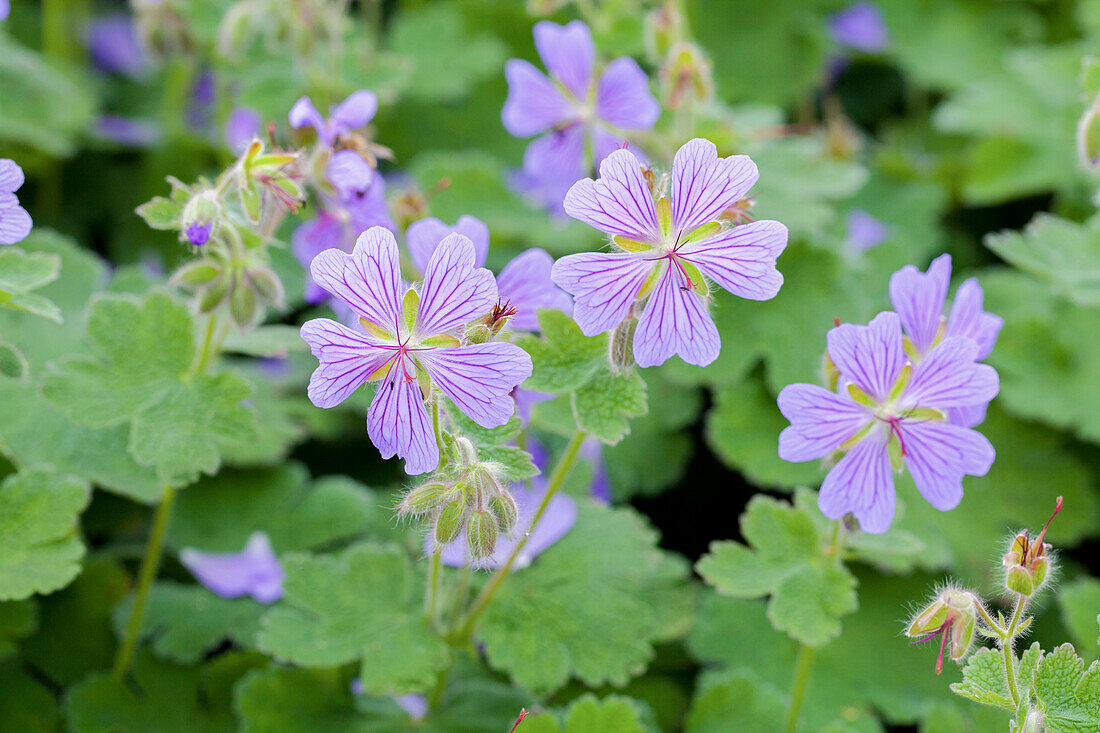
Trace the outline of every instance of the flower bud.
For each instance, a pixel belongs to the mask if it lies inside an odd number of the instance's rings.
[[[437,481],[432,481],[414,488],[407,493],[397,507],[398,514],[410,514],[417,515],[426,514],[440,505],[456,498],[455,494],[456,488]]]
[[[620,374],[632,368],[635,364],[632,346],[633,339],[637,324],[637,320],[629,317],[614,328],[609,339],[609,360],[612,372],[616,374]]]
[[[1058,497],[1054,511],[1037,537],[1033,541],[1029,536],[1028,530],[1022,530],[1013,539],[1002,561],[1005,571],[1005,586],[1008,590],[1021,596],[1030,597],[1040,590],[1050,577],[1052,568],[1052,559],[1048,553],[1052,546],[1044,543],[1045,533],[1050,524],[1062,507],[1063,502],[1062,497]]]
[[[493,333],[489,327],[484,323],[479,321],[468,325],[463,335],[464,340],[468,343],[473,344],[479,344],[486,343],[492,340]]]
[[[472,513],[467,524],[466,530],[467,544],[470,558],[474,560],[481,560],[491,556],[495,548],[499,531],[497,520],[491,512],[483,510],[477,510]]]
[[[199,310],[203,313],[209,313],[216,309],[224,300],[228,293],[230,278],[226,275],[222,275],[209,286],[204,292],[199,302]]]
[[[1094,167],[1100,162],[1100,94],[1082,116],[1077,126],[1077,139],[1078,155],[1083,166]]]
[[[247,271],[248,279],[262,301],[266,303],[281,306],[284,299],[284,292],[282,284],[279,278],[269,266],[261,264],[251,266]]]
[[[180,218],[181,238],[196,247],[204,245],[209,241],[214,232],[216,223],[220,215],[221,208],[214,192],[210,190],[205,190],[193,196],[184,207]]]
[[[707,99],[713,94],[713,76],[710,62],[701,48],[694,43],[682,42],[677,44],[669,51],[667,61],[660,71],[661,80],[666,90],[666,106],[670,109],[676,109],[691,101],[702,101]]]
[[[257,300],[255,291],[242,282],[238,281],[230,294],[230,301],[229,308],[232,319],[242,329],[249,327],[253,324],[258,314]]]
[[[952,660],[958,662],[966,655],[972,644],[975,635],[976,621],[981,601],[974,593],[956,587],[948,586],[941,591],[932,602],[913,617],[906,632],[910,638],[920,637],[916,643],[927,641],[937,636],[940,636],[940,651],[936,665],[937,674],[942,673],[944,652],[948,650]]]
[[[667,0],[646,15],[644,24],[645,44],[648,56],[655,63],[665,58],[672,46],[682,39],[684,32],[682,15],[675,0]]]
[[[453,541],[461,532],[467,508],[467,503],[464,497],[458,497],[443,506],[436,518],[433,535],[437,548],[446,545]]]
[[[488,502],[489,509],[495,518],[500,533],[510,537],[518,521],[518,506],[510,493],[506,492],[491,498]]]
[[[221,276],[223,271],[218,264],[207,259],[201,259],[189,263],[178,270],[171,278],[172,283],[188,287],[201,287],[209,284]]]

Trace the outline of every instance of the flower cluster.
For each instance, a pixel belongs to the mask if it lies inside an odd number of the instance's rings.
[[[790,384],[779,393],[779,410],[792,424],[779,435],[779,456],[787,461],[804,461],[827,458],[835,462],[822,484],[818,505],[826,515],[835,519],[852,512],[866,532],[883,533],[890,527],[895,511],[894,473],[907,468],[921,494],[940,511],[952,510],[962,500],[962,476],[986,474],[996,454],[988,440],[972,428],[982,422],[987,404],[997,394],[999,383],[995,369],[977,362],[990,353],[1002,320],[982,310],[982,290],[973,279],[962,283],[947,319],[942,316],[950,273],[950,260],[946,255],[934,261],[926,274],[909,265],[893,275],[889,289],[896,312],[882,312],[867,326],[839,325],[827,335],[827,364],[829,389],[809,384]]]
[[[15,193],[22,185],[24,181],[24,175],[22,169],[12,159],[0,159],[0,245],[10,245],[21,241],[29,234],[32,227],[32,221],[25,209],[21,207]]]

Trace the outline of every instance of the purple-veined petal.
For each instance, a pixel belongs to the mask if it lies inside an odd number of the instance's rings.
[[[232,111],[227,120],[225,128],[225,136],[227,144],[231,151],[238,155],[244,152],[258,135],[262,125],[262,118],[259,112],[249,107],[238,107]]]
[[[679,233],[687,233],[704,224],[717,220],[720,214],[747,194],[758,178],[757,166],[748,156],[740,155],[719,158],[715,144],[703,138],[695,138],[683,145],[677,152],[674,158],[670,192],[673,223]]]
[[[588,26],[581,21],[575,20],[563,26],[550,21],[540,21],[534,25],[533,34],[536,48],[548,72],[559,81],[579,99],[586,99],[591,78],[595,56],[595,48]]]
[[[629,141],[605,128],[601,124],[597,123],[590,126],[588,130],[591,136],[593,156],[597,166],[616,150],[629,148],[642,165],[648,160],[642,151],[636,146],[630,145]],[[578,180],[583,176],[577,176]]]
[[[492,428],[506,423],[515,412],[515,403],[511,395],[512,390],[529,377],[532,371],[532,363],[529,355],[518,346],[504,342],[490,342],[450,348],[440,348],[419,352],[417,358],[432,378],[434,384],[440,388],[462,412],[483,427]]]
[[[374,227],[360,235],[351,255],[336,249],[328,249],[318,254],[312,261],[310,269],[313,280],[327,291],[349,305],[358,315],[375,324],[397,332],[401,321],[403,286],[399,272],[399,256],[396,242],[391,232],[381,227]]]
[[[976,359],[982,361],[991,353],[1003,324],[1001,317],[983,310],[984,293],[976,278],[969,278],[961,284],[957,290],[947,321],[945,335],[949,337],[954,336],[961,336],[973,339],[979,347]]]
[[[452,233],[444,238],[432,254],[425,269],[419,300],[416,330],[420,336],[426,337],[449,332],[464,325],[474,318],[485,313],[497,300],[497,289],[492,273],[475,265],[476,254],[472,242],[463,235]]]
[[[717,329],[701,298],[686,281],[679,268],[670,261],[666,266],[638,322],[633,341],[633,350],[636,362],[641,367],[657,366],[676,354],[689,364],[705,366],[718,357],[721,343]]]
[[[377,110],[377,97],[373,92],[366,90],[359,90],[352,93],[331,112],[331,121],[334,128],[340,133],[345,133],[366,126],[374,116]]]
[[[375,171],[367,161],[357,151],[346,149],[334,153],[328,163],[325,170],[325,177],[333,186],[342,198],[355,195],[362,195],[368,190],[375,176]]]
[[[477,267],[483,266],[489,249],[489,230],[485,223],[473,216],[463,214],[454,225],[449,226],[437,218],[433,217],[418,220],[410,224],[406,232],[406,245],[413,263],[419,272],[425,272],[429,261],[436,248],[447,235],[454,233],[461,234],[470,240],[474,247],[475,254],[474,263]]]
[[[250,538],[243,551],[239,553],[208,553],[189,548],[182,549],[179,556],[180,561],[204,587],[222,597],[233,598],[249,595],[260,603],[272,603],[282,597],[284,573],[266,534],[262,532],[256,532]]]
[[[783,282],[783,277],[776,269],[776,260],[788,243],[787,227],[776,221],[762,220],[741,225],[721,232],[716,236],[681,246],[677,251],[682,258],[697,265],[702,272],[723,288],[740,297],[755,300],[769,300],[777,294]]]
[[[972,428],[976,427],[984,422],[987,413],[988,403],[978,403],[980,404],[952,407],[947,409],[947,420],[953,424],[968,428]]]
[[[842,11],[831,16],[828,23],[829,32],[836,43],[864,52],[877,52],[885,49],[889,41],[888,31],[878,7],[873,2],[861,1],[852,4]]]
[[[307,125],[312,126],[316,131],[319,139],[326,145],[331,145],[333,141],[333,136],[324,119],[307,95],[299,98],[290,111],[288,117],[290,126],[296,130]]]
[[[318,358],[319,364],[311,377],[307,394],[314,405],[323,408],[333,407],[346,399],[376,371],[395,355],[395,350],[386,348],[363,332],[356,331],[330,319],[321,318],[308,321],[301,327],[301,336],[309,345],[314,356]]]
[[[973,340],[963,337],[949,337],[937,344],[915,368],[904,394],[905,405],[941,408],[987,403],[997,394],[999,387],[998,374],[992,367],[974,362],[979,347]]]
[[[779,441],[779,458],[796,463],[825,457],[854,435],[873,419],[867,409],[845,396],[811,384],[797,383],[786,386],[779,394],[777,401],[781,413],[791,422],[791,426],[782,431]]]
[[[511,59],[505,65],[505,76],[510,87],[502,111],[502,122],[507,132],[517,137],[527,137],[535,135],[577,117],[577,111],[552,81],[529,62],[518,59]]]
[[[571,294],[574,300],[573,318],[586,336],[592,336],[611,330],[626,318],[644,280],[655,264],[635,254],[625,253],[583,253],[564,256],[554,263],[551,272],[552,281]]]
[[[893,475],[887,449],[886,432],[881,429],[873,429],[856,444],[830,471],[823,482],[819,498],[819,507],[826,516],[832,519],[839,519],[851,511],[859,520],[861,529],[869,533],[878,534],[886,532],[892,521],[896,507],[896,499]]]
[[[24,174],[20,166],[10,159],[0,159],[0,193],[14,193],[23,185],[25,178]]]
[[[616,127],[631,130],[647,130],[653,127],[661,113],[660,105],[649,89],[649,79],[634,59],[627,57],[614,59],[606,68],[598,82],[596,96],[596,114],[598,118]]]
[[[22,241],[30,232],[32,228],[32,221],[30,215],[19,204],[17,197],[10,193],[0,193],[0,245],[9,245]]]
[[[948,423],[902,420],[897,427],[905,446],[905,463],[919,491],[932,506],[941,511],[947,511],[956,507],[964,494],[961,482],[964,475],[985,475],[991,466],[996,453],[987,439],[976,431]]]
[[[498,298],[516,307],[518,311],[509,324],[515,329],[529,331],[538,331],[537,311],[542,308],[558,309],[570,314],[572,308],[572,298],[552,282],[551,276],[554,260],[545,250],[534,248],[525,251],[509,262],[501,271],[497,278]]]
[[[655,204],[642,174],[641,163],[627,148],[615,151],[602,161],[599,168],[599,180],[587,179],[578,180],[570,189],[565,198],[564,208],[569,215],[603,232],[645,242],[656,242],[660,240]]]
[[[951,272],[951,256],[946,254],[934,259],[925,274],[912,265],[906,265],[891,276],[889,287],[890,298],[906,334],[920,353],[924,354],[930,349],[939,330]]]
[[[887,311],[879,314],[866,326],[843,324],[830,330],[827,335],[827,349],[830,357],[843,377],[880,401],[885,401],[907,360],[903,349],[900,322],[896,313]]]
[[[405,459],[405,472],[410,475],[421,474],[435,469],[439,460],[438,447],[436,443],[430,418],[425,407],[417,379],[406,379],[406,371],[411,375],[413,367],[408,365],[395,364],[380,382],[368,412],[367,425],[369,437],[384,458],[388,459],[396,455]]]

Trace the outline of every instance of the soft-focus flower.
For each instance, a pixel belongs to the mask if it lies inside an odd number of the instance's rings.
[[[328,319],[313,319],[302,326],[302,334],[321,363],[312,375],[307,394],[316,406],[326,408],[337,405],[367,380],[378,384],[368,415],[368,434],[385,459],[397,455],[405,459],[405,471],[414,475],[435,469],[440,458],[424,400],[435,387],[442,391],[463,413],[487,429],[504,424],[515,412],[510,392],[531,374],[531,359],[523,350],[511,343],[495,342],[462,345],[457,336],[468,322],[486,312],[498,298],[492,273],[474,265],[474,245],[462,235],[451,235],[441,242],[427,265],[420,291],[407,287],[400,277],[398,248],[392,233],[379,226],[362,233],[351,255],[333,248],[320,253],[310,265],[314,282],[347,304],[359,317],[363,330],[359,332]]]
[[[377,110],[377,97],[369,90],[360,90],[351,94],[342,102],[331,109],[327,121],[318,111],[308,96],[301,97],[295,104],[289,114],[289,122],[292,128],[298,129],[308,125],[316,130],[319,139],[324,145],[332,146],[339,137],[347,134],[353,130],[364,127],[374,116]]]
[[[531,248],[518,255],[505,266],[497,277],[498,299],[503,304],[509,304],[517,310],[511,321],[511,326],[519,330],[532,331],[538,330],[537,311],[542,308],[557,309],[568,313],[571,309],[571,298],[551,281],[552,257],[542,249]],[[451,233],[457,233],[469,238],[474,245],[476,266],[483,266],[489,249],[489,229],[483,222],[473,216],[463,215],[452,228],[436,218],[422,219],[412,223],[406,233],[406,243],[414,266],[422,272],[439,243]]]
[[[249,107],[238,107],[231,112],[227,120],[225,128],[225,139],[231,151],[238,155],[244,153],[248,148],[253,139],[257,138],[262,126],[262,118],[259,112]]]
[[[871,53],[885,50],[889,42],[889,36],[885,23],[877,6],[872,2],[861,1],[852,4],[844,10],[830,17],[828,27],[831,36],[836,43],[859,51]]]
[[[30,233],[32,226],[31,218],[25,209],[21,207],[15,193],[22,185],[24,181],[24,175],[22,169],[12,159],[0,159],[0,245],[14,244],[22,240]]]
[[[220,596],[227,598],[234,598],[247,595],[262,603],[272,603],[282,598],[284,573],[266,534],[262,532],[256,532],[250,538],[243,551],[239,553],[208,553],[186,548],[180,552],[180,561],[203,586]]]
[[[148,59],[142,47],[132,17],[124,14],[117,14],[96,19],[89,24],[86,35],[87,46],[92,62],[99,71],[123,75],[133,78],[141,76],[148,68]]]
[[[193,82],[190,92],[185,115],[188,127],[192,130],[201,133],[211,132],[217,90],[214,74],[209,68],[203,68]]]
[[[369,188],[375,176],[374,168],[355,150],[346,149],[335,152],[326,166],[325,173],[325,178],[336,190],[341,200],[364,196]]]
[[[845,244],[849,251],[858,254],[877,246],[887,239],[890,234],[890,227],[883,222],[873,217],[863,209],[854,208],[849,211],[847,218],[847,233]]]
[[[185,234],[188,240],[192,246],[201,246],[206,244],[210,238],[212,228],[212,224],[208,223],[202,224],[198,223],[194,223],[187,227]]]
[[[719,158],[714,143],[696,138],[681,147],[675,156],[669,194],[655,203],[638,160],[629,150],[617,150],[601,163],[599,180],[585,179],[574,184],[564,201],[567,213],[610,235],[614,252],[567,255],[554,264],[552,280],[574,296],[574,319],[588,337],[611,330],[634,312],[636,303],[644,302],[633,340],[633,354],[639,366],[656,366],[676,353],[689,364],[708,365],[719,355],[720,337],[707,308],[709,292],[707,277],[736,296],[763,301],[775,296],[784,280],[774,264],[787,243],[787,228],[779,222],[763,220],[728,228],[718,221],[723,212],[744,197],[758,178],[756,166],[746,155]]]
[[[894,312],[883,312],[864,327],[845,323],[828,332],[828,355],[841,376],[836,393],[814,384],[790,384],[778,394],[779,410],[791,423],[779,437],[779,456],[798,463],[843,453],[822,484],[818,505],[826,516],[836,519],[853,512],[866,532],[881,533],[887,531],[895,512],[894,472],[907,467],[920,493],[936,508],[944,512],[957,506],[962,497],[962,476],[986,474],[995,456],[993,447],[981,433],[946,420],[949,408],[987,404],[998,392],[998,375],[992,367],[976,363],[977,344],[968,338],[946,337],[917,364],[910,363],[905,354],[900,320]]]
[[[10,0],[0,0],[0,21],[6,20],[10,12]]]
[[[546,20],[534,25],[535,45],[550,77],[525,60],[512,59],[504,66],[509,92],[502,111],[502,122],[509,133],[518,137],[540,136],[529,145],[524,157],[523,172],[517,182],[530,194],[552,207],[560,206],[562,195],[593,166],[623,144],[626,132],[651,129],[660,115],[660,105],[649,90],[648,78],[632,58],[622,57],[610,62],[597,80],[595,74],[596,54],[590,31],[582,21],[574,21],[562,26]],[[595,156],[585,166],[586,154]]]
[[[114,115],[102,115],[96,119],[92,132],[96,137],[130,147],[150,147],[160,140],[160,131],[154,122],[145,119],[131,118]]]

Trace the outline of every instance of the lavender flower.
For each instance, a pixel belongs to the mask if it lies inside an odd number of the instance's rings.
[[[541,135],[528,146],[519,184],[551,207],[560,206],[561,198],[570,185],[582,177],[591,165],[585,163],[586,150],[590,150],[598,163],[625,141],[624,131],[650,130],[660,115],[660,106],[649,90],[648,78],[632,58],[622,57],[610,62],[597,81],[594,72],[596,54],[590,31],[582,21],[574,21],[564,26],[542,20],[533,27],[536,49],[551,77],[546,76],[530,63],[520,59],[509,60],[504,69],[510,90],[502,111],[502,122],[509,133],[518,137]]]
[[[423,720],[427,715],[429,711],[429,705],[426,697],[422,695],[413,693],[393,697],[394,702],[407,713],[412,720],[417,721]]]
[[[890,525],[896,509],[893,471],[908,469],[920,493],[936,508],[944,512],[957,506],[962,497],[962,476],[986,474],[995,457],[994,449],[982,434],[947,420],[948,409],[988,403],[998,392],[998,375],[991,367],[974,362],[979,347],[970,338],[946,337],[917,364],[907,362],[899,315],[883,312],[867,326],[841,325],[828,332],[828,353],[841,375],[837,393],[811,384],[790,384],[778,394],[779,409],[791,423],[779,437],[779,456],[785,460],[799,462],[840,455],[823,482],[818,504],[825,515],[836,520],[851,511],[867,533],[884,533]]]
[[[830,34],[836,43],[862,52],[873,53],[885,50],[889,42],[889,35],[878,6],[871,2],[855,2],[842,11],[831,16],[828,26]]]
[[[201,224],[197,222],[187,227],[185,234],[191,245],[196,247],[204,245],[209,241],[212,228],[212,223],[207,223]]]
[[[154,122],[145,119],[131,118],[114,115],[102,115],[96,119],[92,132],[96,137],[122,145],[141,148],[150,147],[158,142],[160,138],[160,131]]]
[[[192,83],[185,115],[188,127],[192,130],[201,133],[211,132],[217,90],[214,74],[209,68],[203,68]]]
[[[309,125],[315,129],[319,140],[324,144],[331,147],[339,137],[368,124],[377,111],[377,97],[369,90],[359,90],[351,94],[342,102],[331,109],[327,120],[321,115],[308,96],[301,97],[295,104],[289,114],[289,124],[296,129]]]
[[[457,233],[444,238],[428,262],[420,290],[407,287],[400,278],[398,248],[392,233],[379,226],[362,233],[351,255],[333,248],[320,253],[310,265],[314,281],[346,304],[359,316],[363,331],[356,331],[328,319],[313,319],[302,326],[302,335],[320,362],[310,381],[308,395],[316,406],[326,408],[339,404],[367,380],[379,383],[368,413],[368,434],[385,459],[397,455],[405,459],[405,471],[414,475],[435,469],[440,457],[424,401],[436,387],[470,418],[484,427],[502,426],[515,411],[510,392],[531,374],[531,359],[522,349],[510,343],[496,342],[463,345],[456,336],[468,322],[488,310],[498,296],[492,273],[476,267],[473,243]]]
[[[25,179],[22,169],[12,159],[0,159],[0,245],[14,244],[21,241],[30,233],[32,226],[31,216],[20,205],[15,193],[22,185]]]
[[[888,225],[876,219],[863,209],[854,208],[849,211],[847,218],[847,236],[844,244],[849,251],[856,254],[864,252],[879,245],[889,237],[890,229]]]
[[[262,603],[272,603],[282,598],[284,573],[266,534],[262,532],[255,532],[250,538],[243,551],[239,553],[207,553],[188,548],[183,549],[180,553],[180,560],[203,586],[220,596],[227,598],[234,598],[247,595]]]
[[[262,126],[262,118],[259,112],[249,107],[238,107],[232,111],[227,120],[225,128],[225,137],[230,150],[239,155],[244,153],[252,141],[257,137]]]
[[[534,248],[525,251],[506,264],[497,278],[499,301],[517,308],[510,325],[514,328],[527,331],[538,331],[537,311],[541,308],[559,309],[568,313],[571,309],[571,299],[551,281],[552,257],[542,249]],[[411,224],[406,233],[406,243],[413,263],[419,271],[424,271],[427,262],[441,241],[451,233],[458,233],[470,239],[475,249],[475,264],[483,267],[489,248],[489,229],[483,222],[473,216],[463,215],[452,228],[436,218],[421,219]]]
[[[100,71],[136,78],[141,76],[149,69],[148,59],[142,47],[132,18],[125,14],[114,14],[97,19],[90,23],[85,37],[88,50],[93,64]]]
[[[717,221],[728,208],[743,198],[757,179],[756,165],[746,156],[718,157],[714,143],[696,138],[680,148],[674,159],[669,198],[662,196],[656,204],[638,160],[629,150],[616,150],[600,165],[600,180],[584,179],[573,185],[565,200],[565,210],[572,216],[610,235],[614,252],[566,255],[553,266],[552,280],[574,296],[574,317],[583,332],[590,336],[608,331],[642,309],[633,340],[634,357],[640,366],[655,366],[677,353],[690,364],[709,365],[720,352],[720,336],[707,310],[709,288],[705,276],[737,296],[757,300],[774,298],[784,280],[774,264],[787,243],[787,227],[775,221],[758,221],[730,228]]]
[[[10,0],[0,0],[0,22],[6,20],[10,13]]]

